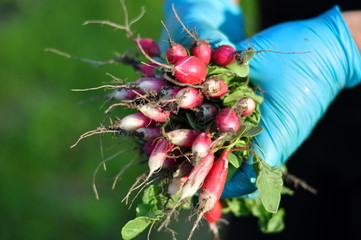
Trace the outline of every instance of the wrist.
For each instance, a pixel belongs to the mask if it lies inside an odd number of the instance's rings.
[[[343,12],[342,14],[347,26],[354,41],[360,53],[361,51],[361,24],[360,26],[361,20],[361,11],[351,11],[347,12]]]

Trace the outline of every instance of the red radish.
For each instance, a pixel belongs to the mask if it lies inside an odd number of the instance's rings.
[[[211,46],[208,41],[203,40],[199,40],[197,39],[192,45],[190,50],[192,55],[197,57],[200,59],[207,65],[209,64],[212,58],[212,50]]]
[[[241,117],[245,117],[251,115],[254,111],[256,107],[256,103],[255,102],[252,98],[248,97],[244,97],[237,102],[239,103],[236,103],[236,107],[235,107],[237,112],[241,112]]]
[[[226,82],[221,79],[217,78],[209,78],[211,79],[206,79],[206,81],[201,85],[205,88],[202,89],[202,91],[206,96],[213,98],[217,98],[222,96],[228,92],[228,86]]]
[[[138,86],[142,91],[147,92],[154,91],[158,91],[162,89],[163,87],[168,86],[169,86],[169,83],[166,81],[161,79],[153,78],[143,78],[141,82],[140,82]]]
[[[201,187],[198,198],[198,217],[194,224],[194,225],[189,235],[188,240],[190,239],[193,233],[198,225],[204,214],[212,209],[216,204],[219,200],[223,191],[225,185],[228,172],[228,155],[230,151],[229,149],[225,149],[217,160],[215,160],[212,167],[207,176],[204,180],[203,184]]]
[[[212,231],[214,236],[214,240],[219,240],[219,235],[218,228],[216,224],[219,219],[221,218],[222,214],[222,205],[220,200],[218,200],[213,208],[204,214],[204,217],[207,221],[211,230]]]
[[[188,179],[188,175],[178,178],[173,178],[169,184],[168,187],[168,193],[172,196],[173,196],[177,194],[181,191],[184,184]]]
[[[223,45],[214,50],[213,59],[216,64],[220,66],[224,66],[228,65],[232,63],[236,60],[236,50],[231,46],[227,45]]]
[[[138,94],[143,94],[143,92],[138,89],[124,88],[120,88],[115,90],[111,97],[114,99],[121,101],[124,100],[131,100],[137,97]]]
[[[160,55],[160,49],[158,45],[153,39],[147,38],[138,39],[132,38],[132,41],[136,43],[141,46],[142,49],[151,57],[159,57]]]
[[[154,149],[156,145],[156,142],[152,141],[146,141],[144,144],[143,148],[144,152],[148,155],[150,155]]]
[[[231,132],[229,133],[235,132],[238,130],[241,124],[237,115],[231,108],[224,108],[218,113],[215,120],[215,124],[218,130],[218,131],[223,132]]]
[[[193,142],[192,147],[192,151],[194,158],[195,159],[202,158],[206,156],[210,150],[211,141],[211,137],[210,133],[201,132],[198,136],[197,136]]]
[[[150,128],[152,127],[147,127],[145,128],[140,128],[135,131],[135,135],[140,138],[146,141],[148,141],[152,140],[161,136],[160,128],[158,127]]]
[[[138,46],[142,53],[148,60],[153,62],[162,67],[169,70],[177,79],[181,83],[193,84],[197,84],[201,83],[205,80],[207,73],[207,68],[203,61],[196,57],[192,56],[186,56],[179,59],[174,65],[170,65],[164,64],[152,58],[143,50],[139,42]]]
[[[172,42],[168,48],[167,47],[166,54],[167,59],[170,63],[174,64],[181,58],[189,55],[186,48],[180,44]]]
[[[194,195],[200,187],[211,169],[214,161],[214,156],[213,152],[210,151],[209,153],[198,162],[198,165],[194,166],[189,175],[188,179],[184,185],[182,190],[181,199],[185,199]]]
[[[200,111],[196,112],[196,117],[197,121],[204,121],[213,120],[217,114],[218,112],[218,111],[217,107],[209,103],[205,103],[199,106],[199,110]]]
[[[138,110],[144,114],[144,115],[157,122],[164,122],[168,120],[170,116],[170,111],[163,111],[162,108],[149,104],[145,104],[138,107]]]
[[[144,63],[146,64],[142,63],[137,65],[137,68],[139,68],[143,75],[149,77],[154,77],[155,75],[155,69],[156,71],[157,64],[154,63],[149,61],[150,62]]]
[[[194,88],[188,87],[186,88],[184,88],[179,91],[176,96],[178,106],[181,108],[186,109],[190,109],[198,106],[202,104],[204,98],[202,93],[198,90]]]
[[[175,63],[174,68],[174,75],[179,82],[183,83],[194,84],[198,84],[202,83],[205,79],[207,74],[207,68],[203,61],[196,57],[192,56],[188,56],[180,59]]]
[[[136,113],[128,115],[121,120],[120,125],[119,127],[124,130],[127,131],[134,131],[140,128],[142,128],[150,126],[153,124],[152,120],[143,114],[138,112],[139,113]]]
[[[185,129],[178,129],[166,133],[166,136],[169,142],[175,145],[182,147],[191,147],[195,138],[200,134],[200,132],[195,130]]]

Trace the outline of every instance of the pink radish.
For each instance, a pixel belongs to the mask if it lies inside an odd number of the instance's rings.
[[[243,97],[245,98],[240,99],[236,105],[235,109],[236,107],[237,112],[241,112],[241,117],[245,117],[251,115],[254,111],[256,107],[256,103],[255,102],[252,98],[248,97]]]
[[[143,114],[138,112],[139,113],[136,113],[128,115],[121,120],[120,125],[119,127],[124,130],[127,131],[134,131],[140,128],[142,128],[150,126],[153,124],[152,120]]]
[[[224,108],[218,113],[215,120],[215,124],[219,132],[227,132],[232,133],[237,131],[241,125],[241,124],[237,115],[235,112],[233,112],[231,108]]]
[[[222,96],[228,92],[228,86],[226,82],[221,79],[217,78],[209,78],[211,79],[206,79],[206,81],[202,83],[203,88],[202,91],[206,96],[213,98],[217,98]]]
[[[181,108],[186,109],[190,109],[198,106],[202,104],[204,98],[202,93],[198,90],[194,88],[188,87],[186,88],[184,88],[179,91],[176,96],[178,106]]]
[[[214,156],[213,152],[210,151],[209,153],[198,162],[198,165],[194,166],[189,175],[188,179],[184,185],[182,190],[181,199],[185,199],[193,196],[201,186],[206,177],[211,169],[214,161]]]
[[[226,148],[222,153],[220,157],[216,160],[214,162],[212,167],[204,181],[199,193],[198,200],[198,217],[194,224],[194,225],[189,235],[188,240],[190,240],[194,231],[198,225],[204,214],[212,209],[216,204],[219,200],[223,191],[225,185],[228,172],[228,155],[230,150]]]
[[[177,129],[179,130],[174,130],[166,133],[166,136],[169,142],[175,145],[182,147],[191,147],[195,138],[200,134],[200,132],[195,130],[185,129]]]
[[[142,49],[151,57],[159,57],[160,55],[160,49],[158,45],[153,39],[147,38],[138,39],[132,38],[132,41],[136,43],[141,46]]]
[[[158,127],[150,128],[152,127],[147,127],[143,128],[140,128],[135,131],[135,135],[141,139],[148,141],[152,140],[161,136],[160,128]]]
[[[212,50],[211,46],[208,41],[203,40],[199,40],[197,39],[192,45],[190,50],[192,55],[197,57],[200,59],[207,65],[209,64],[212,58]]]
[[[212,120],[214,119],[218,112],[218,111],[217,107],[209,103],[205,103],[199,106],[199,110],[200,111],[196,112],[196,117],[197,121],[201,122],[205,121]]]
[[[148,161],[149,170],[150,170],[149,174],[147,178],[153,174],[153,173],[161,168],[165,159],[166,159],[168,153],[173,146],[173,144],[170,144],[165,138],[161,138],[157,141],[156,145],[151,154]]]
[[[236,60],[236,50],[231,46],[227,45],[223,45],[214,50],[213,59],[216,64],[220,66],[224,66],[228,65],[232,63]]]
[[[170,115],[170,111],[163,111],[162,108],[149,104],[145,104],[138,107],[138,110],[144,114],[144,115],[157,122],[164,122],[168,120],[169,120]]]
[[[202,158],[206,156],[210,150],[211,141],[211,137],[210,133],[201,132],[198,136],[197,136],[193,142],[192,147],[192,151],[194,159]]]

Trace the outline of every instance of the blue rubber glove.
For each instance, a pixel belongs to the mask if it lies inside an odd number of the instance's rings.
[[[264,52],[256,55],[250,62],[250,80],[264,90],[264,101],[261,106],[262,119],[260,125],[265,129],[262,133],[255,137],[254,141],[260,148],[253,148],[270,166],[282,166],[311,133],[315,126],[339,92],[345,88],[350,88],[360,83],[361,79],[361,56],[351,36],[338,7],[334,8],[315,18],[307,20],[284,23],[268,29],[237,45],[237,50],[246,49],[251,43],[256,50],[268,50],[284,52],[308,52],[310,53],[287,54]],[[243,164],[241,168],[226,186],[222,196],[226,198],[245,195],[255,191],[255,174],[251,164]]]
[[[172,8],[173,3],[177,13],[184,24],[191,32],[195,32],[201,40],[208,40],[213,48],[222,45],[230,45],[234,46],[234,44],[245,39],[243,24],[243,16],[240,7],[229,0],[169,0],[165,2],[164,9],[165,24],[169,30],[173,41],[183,44],[185,47],[189,48],[194,40],[188,36],[179,22],[176,18]],[[168,37],[166,31],[163,30],[161,36],[159,44],[162,51],[164,54],[169,44],[167,41]]]

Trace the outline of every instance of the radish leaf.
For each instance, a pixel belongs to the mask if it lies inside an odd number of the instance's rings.
[[[258,161],[254,162],[254,168],[257,175],[256,187],[258,188],[259,193],[261,201],[266,210],[272,213],[276,213],[279,207],[281,197],[281,193],[283,186],[282,173],[280,167],[272,167],[258,157]]]
[[[122,228],[121,233],[123,239],[126,240],[132,239],[137,236],[141,233],[153,222],[150,218],[146,217],[138,217],[126,223],[126,225]]]

